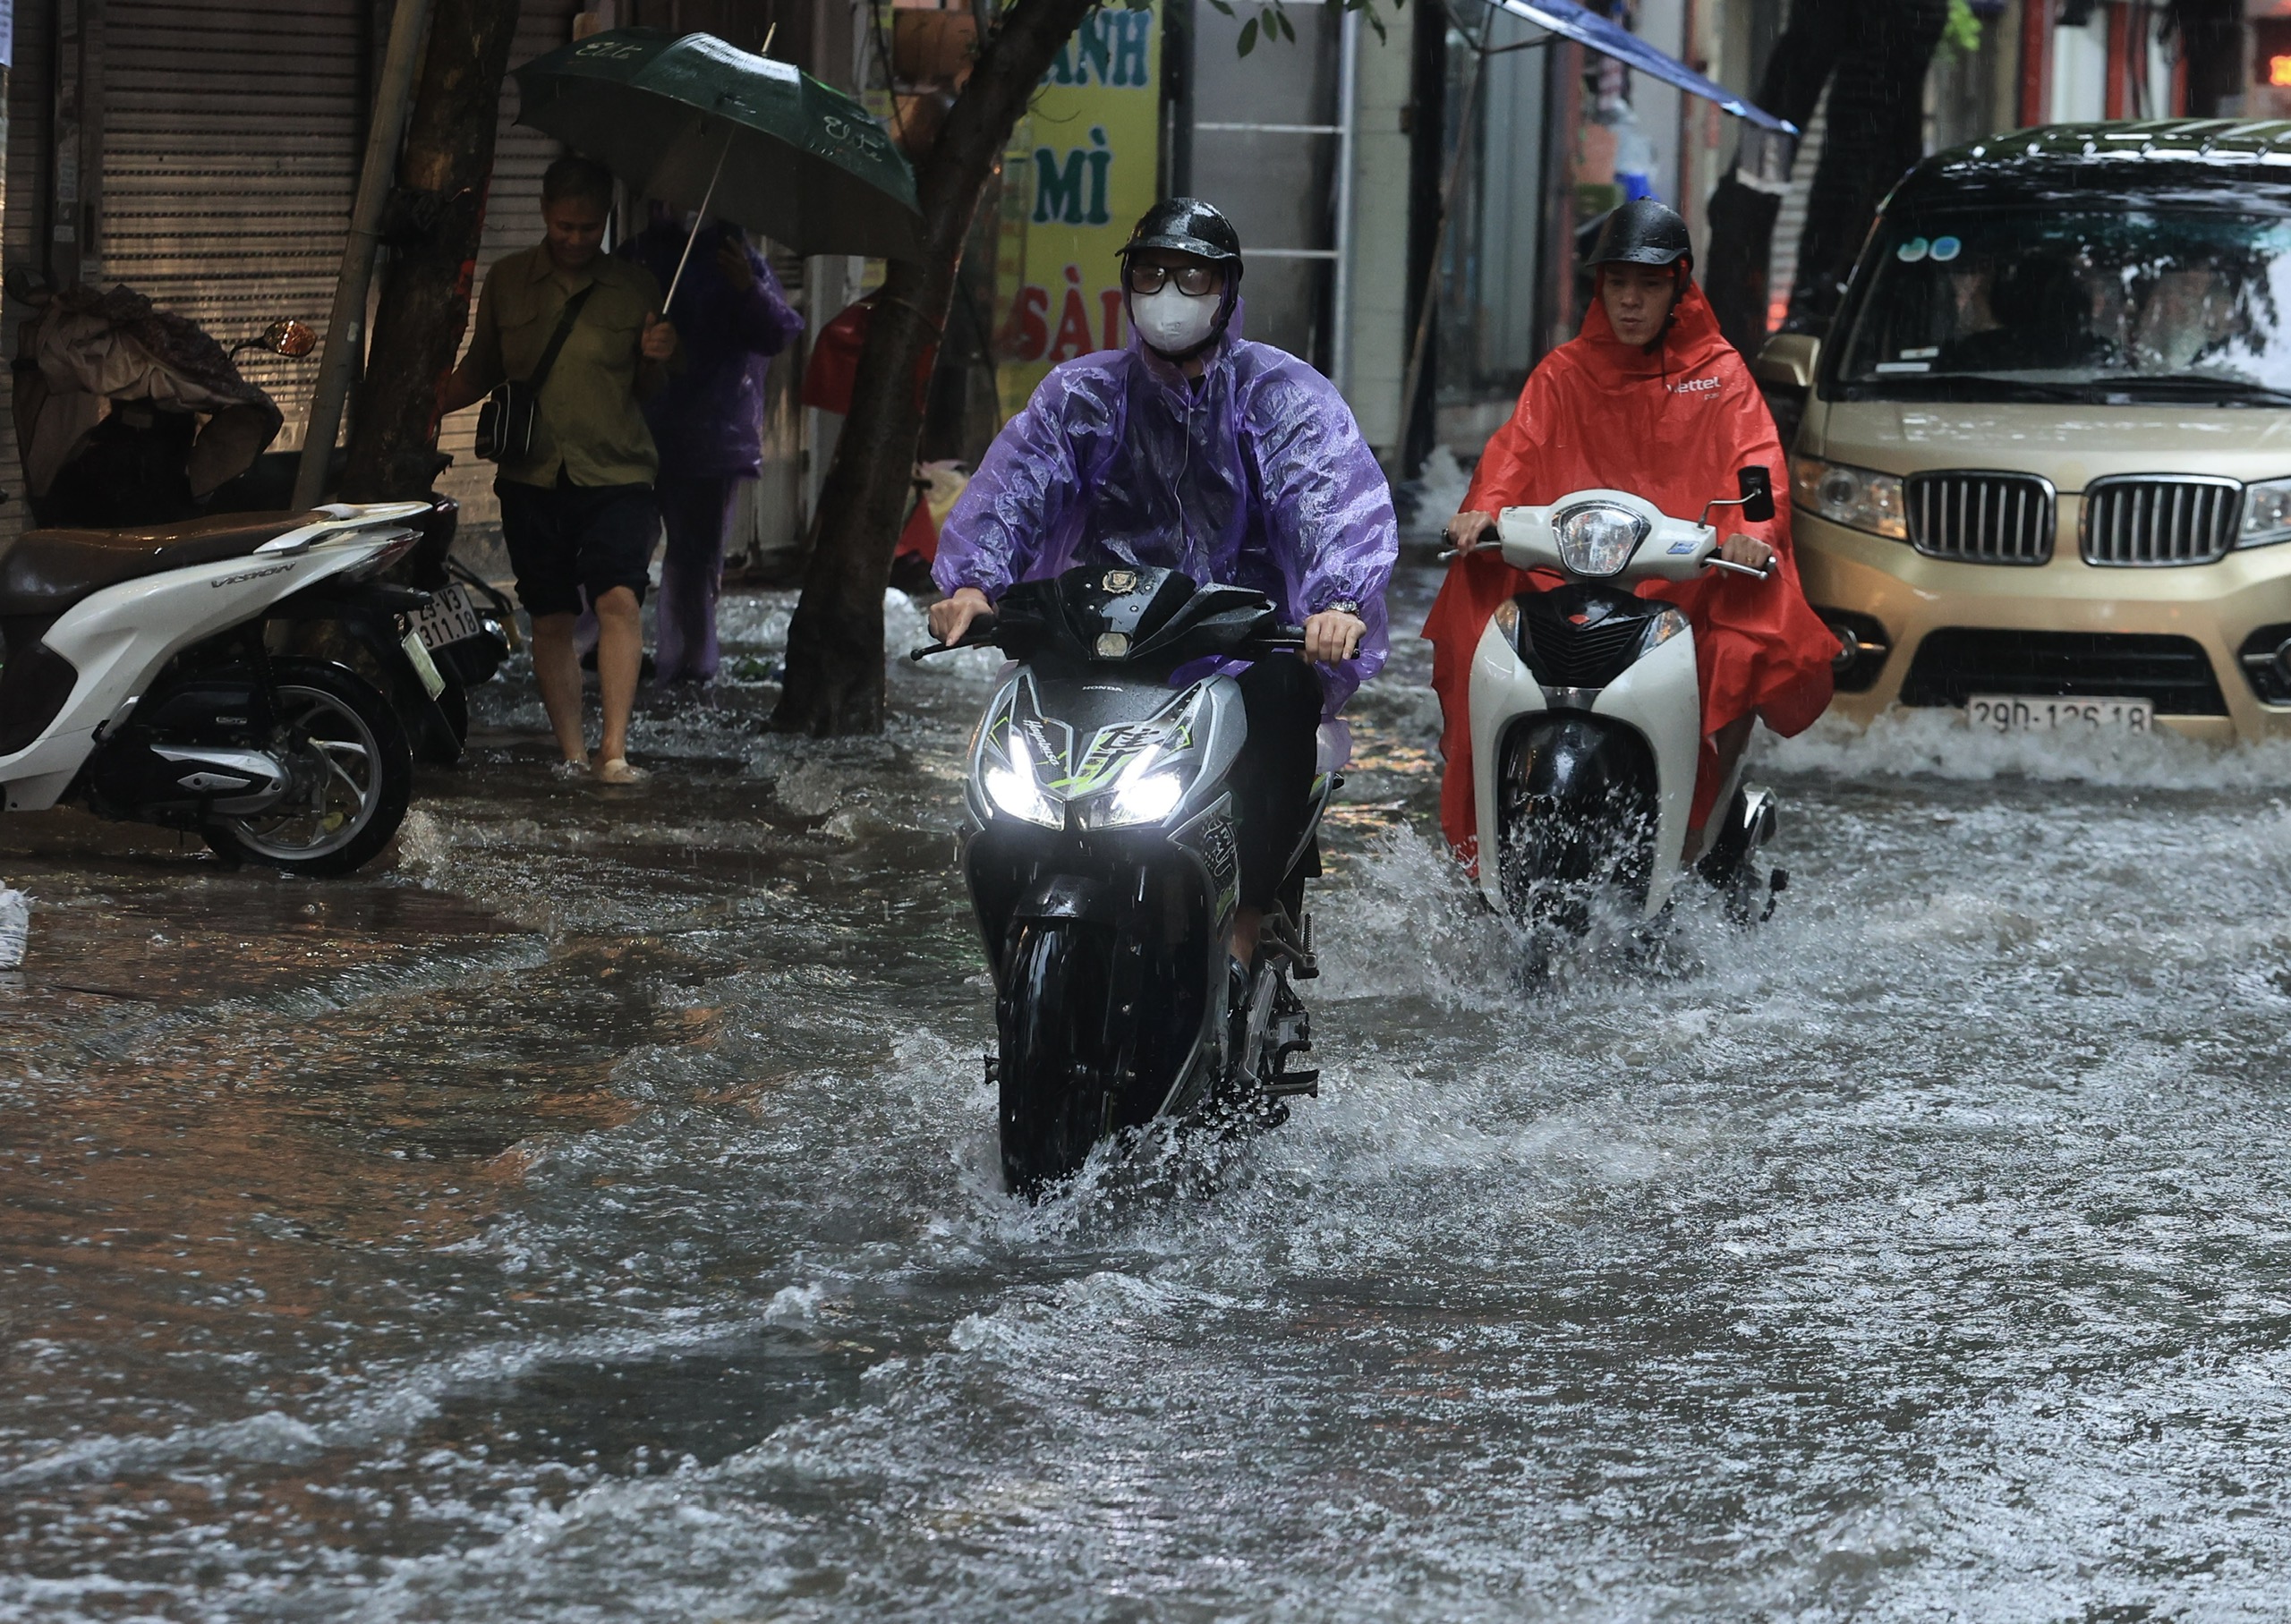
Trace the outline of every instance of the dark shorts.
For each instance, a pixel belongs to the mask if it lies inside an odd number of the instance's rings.
[[[660,533],[660,513],[651,485],[578,487],[561,480],[553,489],[498,480],[494,487],[501,506],[504,539],[515,577],[518,598],[530,616],[579,613],[583,590],[592,604],[614,587],[628,587],[642,603],[648,584],[650,559]]]

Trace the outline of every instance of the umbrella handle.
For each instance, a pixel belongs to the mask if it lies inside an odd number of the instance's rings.
[[[708,217],[708,207],[728,157],[732,138],[728,128],[727,138],[700,208],[694,229],[689,233],[676,271],[663,300],[662,313],[665,317],[690,258],[692,248],[699,231]]]

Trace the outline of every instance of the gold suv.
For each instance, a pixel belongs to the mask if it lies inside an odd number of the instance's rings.
[[[1791,471],[1797,552],[1807,595],[1841,640],[1835,709],[1863,722],[1892,705],[1963,708],[1974,726],[2006,730],[2081,721],[2141,730],[2159,726],[2221,743],[2291,734],[2291,124],[2177,121],[2058,126],[2015,132],[1937,155],[1911,173],[1886,202],[1826,341],[1791,333],[1768,341],[1756,367],[1762,383],[1806,396]]]

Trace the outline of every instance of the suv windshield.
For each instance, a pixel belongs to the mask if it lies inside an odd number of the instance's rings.
[[[1940,401],[2059,400],[2114,404],[2155,401],[2291,407],[2291,217],[2139,205],[2069,211],[1927,210],[1885,222],[1874,272],[1842,349],[1834,380],[1848,397]]]

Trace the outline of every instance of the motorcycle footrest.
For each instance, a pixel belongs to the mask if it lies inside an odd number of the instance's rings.
[[[1264,1082],[1263,1088],[1266,1094],[1276,1099],[1296,1096],[1318,1097],[1320,1071],[1311,1070],[1278,1074]]]

